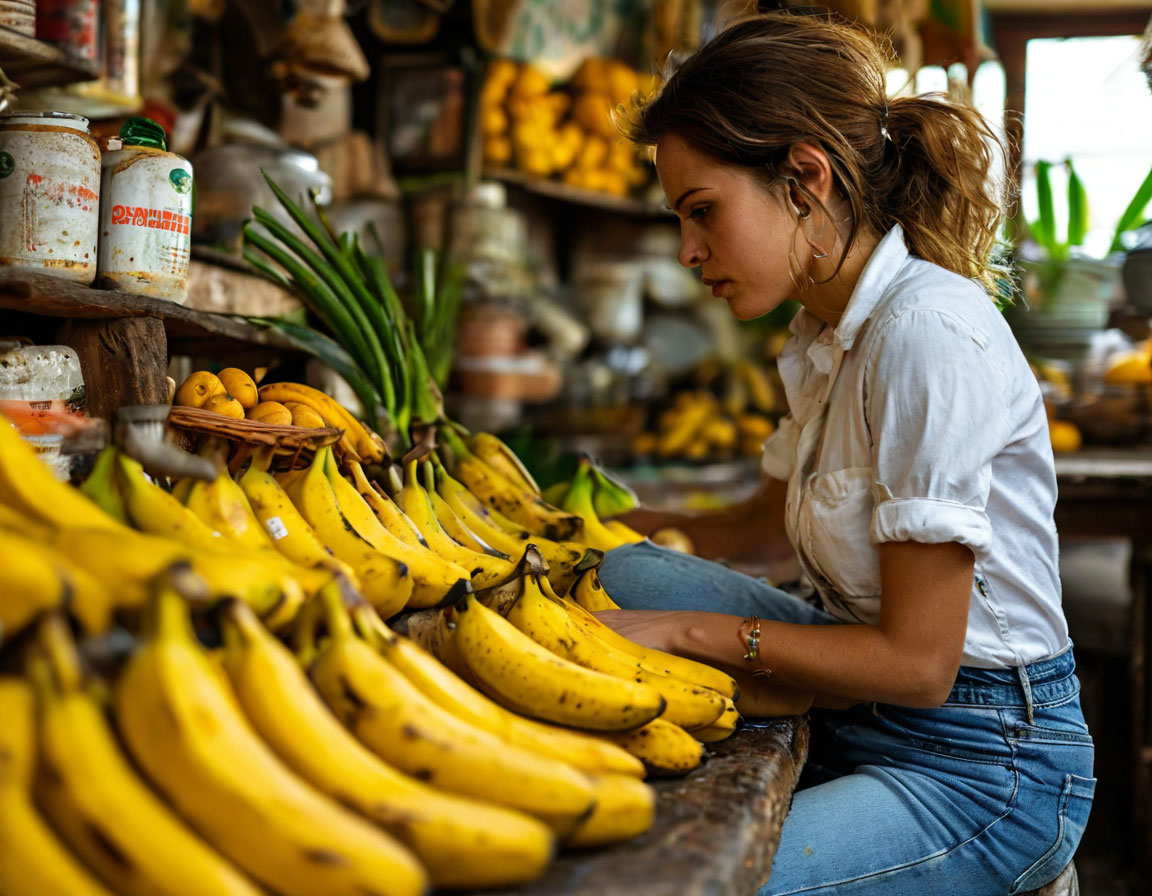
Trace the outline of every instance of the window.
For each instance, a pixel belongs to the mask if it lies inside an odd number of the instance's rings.
[[[1088,256],[1105,256],[1115,224],[1152,166],[1152,93],[1139,66],[1140,38],[1133,36],[1106,36],[1063,39],[1048,38],[1028,40],[1026,55],[1024,136],[1021,198],[1026,219],[1033,220],[1038,212],[1034,168],[1039,160],[1058,162],[1069,156],[1089,198],[1090,220],[1083,248]],[[1052,179],[1058,233],[1067,232],[1066,169],[1054,168]]]

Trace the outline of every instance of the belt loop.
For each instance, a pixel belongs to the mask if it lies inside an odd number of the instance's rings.
[[[1033,698],[1030,680],[1026,667],[1022,659],[1017,658],[1017,668],[1026,704],[1027,717],[1029,724],[1034,724],[1034,711]]]

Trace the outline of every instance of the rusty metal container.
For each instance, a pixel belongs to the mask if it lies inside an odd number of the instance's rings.
[[[164,130],[150,119],[136,117],[126,120],[117,137],[108,139],[102,162],[100,233],[98,260],[98,285],[183,304],[187,296],[187,281],[190,255],[193,175],[191,163],[179,155],[167,151]]]
[[[20,268],[86,284],[93,282],[96,271],[99,220],[100,152],[96,141],[89,135],[87,118],[70,113],[25,111],[0,115],[0,265]]]

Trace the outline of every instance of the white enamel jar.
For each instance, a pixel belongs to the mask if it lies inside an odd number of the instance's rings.
[[[99,220],[100,153],[98,145],[88,132],[88,120],[82,116],[59,112],[18,112],[0,116],[0,265],[34,271],[89,285],[96,273]]]
[[[110,138],[103,159],[98,282],[100,286],[182,303],[186,300],[190,252],[193,178],[191,164],[181,156],[153,147],[123,144],[119,138]]]

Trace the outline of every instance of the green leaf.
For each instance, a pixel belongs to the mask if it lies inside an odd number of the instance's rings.
[[[1068,197],[1069,217],[1067,245],[1072,246],[1081,246],[1088,227],[1089,212],[1087,195],[1083,184],[1075,170],[1070,157],[1065,163],[1068,175]]]
[[[1036,165],[1036,182],[1038,205],[1038,217],[1031,227],[1035,241],[1051,258],[1057,255],[1057,243],[1055,235],[1055,216],[1050,174],[1052,163],[1040,160]]]
[[[1133,198],[1117,223],[1108,253],[1123,251],[1124,247],[1121,241],[1121,235],[1140,226],[1143,222],[1145,210],[1152,198],[1152,168],[1137,190]]]
[[[369,425],[381,432],[380,419],[388,419],[387,411],[381,406],[381,397],[373,384],[365,377],[361,367],[338,342],[310,327],[293,322],[285,318],[267,318],[254,317],[246,319],[252,324],[277,330],[281,336],[300,350],[324,362],[349,384],[367,411]]]

